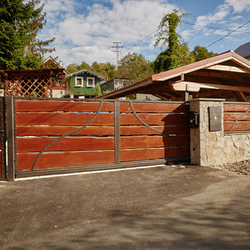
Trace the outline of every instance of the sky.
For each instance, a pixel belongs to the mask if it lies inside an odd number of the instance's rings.
[[[177,31],[188,45],[191,52],[196,45],[205,47],[209,50],[219,54],[229,50],[234,50],[244,43],[250,42],[250,0],[140,0],[98,0],[94,1],[88,0],[40,0],[45,4],[43,10],[46,14],[47,22],[43,30],[39,32],[38,39],[45,40],[55,37],[55,41],[52,45],[57,50],[51,54],[54,57],[58,57],[58,61],[62,61],[65,68],[70,64],[75,63],[80,64],[84,61],[90,65],[94,62],[103,63],[109,62],[116,65],[117,59],[121,59],[129,53],[133,53],[142,54],[147,60],[154,61],[157,55],[161,52],[160,48],[154,46],[158,27],[164,15],[170,13],[175,9],[180,9],[184,13],[190,13],[185,17],[185,21]],[[114,48],[117,44],[120,48]]]

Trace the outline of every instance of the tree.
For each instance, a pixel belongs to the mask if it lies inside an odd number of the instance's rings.
[[[189,14],[185,14],[180,10],[175,9],[171,14],[167,14],[163,17],[161,22],[158,27],[158,31],[157,35],[158,37],[156,41],[155,46],[160,46],[162,50],[168,44],[168,49],[159,54],[156,59],[154,63],[154,68],[155,72],[160,72],[171,69],[179,67],[194,61],[194,59],[190,53],[187,44],[182,41],[182,37],[175,30],[182,25],[183,18]]]
[[[45,17],[47,13],[42,13],[44,5],[36,9],[36,5],[40,3],[40,0],[32,0],[28,1],[20,0],[0,0],[0,68],[3,69],[7,68],[12,69],[28,69],[39,68],[42,63],[42,55],[55,49],[46,49],[45,47],[55,40],[54,38],[46,41],[41,41],[36,38],[38,33],[46,23]]]
[[[75,63],[71,64],[69,64],[66,68],[66,72],[68,73],[72,73],[78,71],[79,65]]]
[[[95,86],[95,96],[99,96],[102,95],[100,84],[98,81]]]
[[[216,53],[211,52],[213,51],[209,52],[208,51],[205,47],[199,46],[197,45],[191,53],[195,59],[195,61],[199,61],[205,59],[216,55]]]
[[[103,75],[104,76],[108,79],[110,79],[114,78],[115,70],[115,66],[110,63],[101,63],[93,62],[92,66],[91,67],[92,70]]]
[[[162,72],[168,70],[182,66],[189,64],[194,62],[195,60],[194,56],[190,53],[189,49],[186,43],[181,43],[183,44],[179,44],[174,54],[173,53],[172,55],[170,50],[166,50],[160,53],[157,57],[154,63],[154,69],[156,73]]]
[[[125,78],[130,80],[133,82],[135,82],[142,79],[147,77],[153,74],[153,69],[150,61],[147,61],[141,54],[137,55],[136,53],[130,54],[130,53],[120,60],[118,68],[115,74],[115,77],[120,78]]]

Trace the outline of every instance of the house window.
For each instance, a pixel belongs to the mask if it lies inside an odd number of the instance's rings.
[[[93,77],[88,77],[87,80],[87,87],[95,87],[95,78]]]
[[[83,87],[83,77],[75,77],[75,86],[78,87]]]

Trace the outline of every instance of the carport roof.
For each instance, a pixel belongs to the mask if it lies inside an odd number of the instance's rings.
[[[234,98],[238,101],[247,101],[247,96],[250,95],[250,61],[242,57],[231,50],[207,59],[202,60],[191,64],[157,74],[155,74],[145,79],[95,98],[103,98],[108,99],[113,98],[117,98],[137,93],[152,94],[166,100],[184,100],[185,92],[192,94],[194,98],[198,97],[202,98],[209,97],[213,97]]]

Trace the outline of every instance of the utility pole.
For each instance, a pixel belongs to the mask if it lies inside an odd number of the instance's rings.
[[[118,45],[122,43],[120,42],[113,42],[114,46],[111,47],[115,49],[114,51],[116,54],[116,64],[118,68],[119,60],[119,53],[122,52],[118,49],[123,48],[123,46]]]

